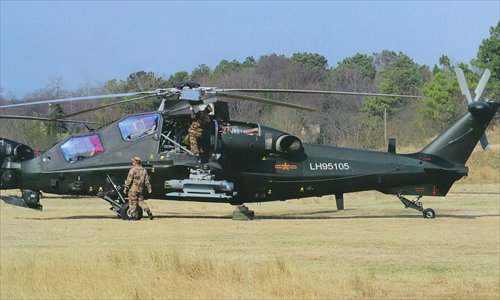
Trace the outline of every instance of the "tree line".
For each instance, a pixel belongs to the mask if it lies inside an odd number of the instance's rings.
[[[172,87],[177,82],[191,80],[200,82],[202,86],[212,86],[228,88],[256,88],[311,89],[416,95],[424,95],[426,99],[394,98],[375,96],[274,94],[264,93],[260,96],[280,101],[286,101],[316,108],[318,112],[308,113],[292,109],[235,100],[229,101],[231,118],[244,121],[255,122],[279,128],[310,142],[360,148],[382,149],[386,142],[384,133],[387,125],[388,136],[397,138],[399,145],[415,147],[423,146],[434,136],[466,112],[466,100],[461,94],[454,72],[456,66],[464,70],[470,88],[474,90],[484,68],[490,68],[492,75],[483,95],[487,99],[499,101],[500,93],[500,23],[490,28],[490,36],[479,45],[477,55],[469,64],[462,62],[452,62],[448,56],[442,54],[436,66],[420,65],[405,53],[386,50],[371,54],[358,53],[339,62],[334,66],[329,66],[326,57],[317,53],[295,53],[289,57],[279,54],[264,55],[256,59],[252,55],[242,61],[222,59],[213,69],[203,63],[191,71],[181,71],[166,77],[151,72],[141,71],[133,73],[124,79],[111,79],[102,83],[86,84],[74,90],[67,89],[62,78],[52,78],[45,87],[28,94],[22,101],[48,100],[69,97],[154,90],[158,88]],[[88,130],[81,125],[36,121],[1,120],[0,136],[20,141],[36,148],[44,148],[69,135]],[[156,110],[160,100],[144,100],[91,112],[73,119],[89,120],[106,123],[128,114]],[[70,102],[60,105],[37,105],[26,108],[9,110],[9,114],[54,117],[92,107],[96,103],[82,102]],[[12,99],[2,90],[0,103],[7,103]],[[99,103],[116,101],[111,99]]]

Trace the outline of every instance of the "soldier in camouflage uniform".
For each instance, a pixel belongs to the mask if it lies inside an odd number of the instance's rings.
[[[130,170],[124,185],[124,190],[123,190],[126,195],[128,191],[129,211],[129,216],[135,216],[137,204],[142,208],[145,213],[146,211],[150,220],[153,220],[153,215],[149,207],[145,201],[144,196],[144,191],[147,187],[147,193],[152,193],[152,187],[147,172],[141,165],[141,161],[140,157],[136,157],[132,158],[132,167]]]
[[[190,127],[188,131],[189,133],[189,138],[191,151],[197,159],[197,163],[201,163],[201,155],[203,154],[203,150],[201,146],[201,138],[203,134],[204,127],[209,123],[210,123],[210,119],[208,115],[213,111],[210,105],[206,105],[203,109],[202,107],[194,108],[198,111],[191,110],[191,116],[192,122]]]

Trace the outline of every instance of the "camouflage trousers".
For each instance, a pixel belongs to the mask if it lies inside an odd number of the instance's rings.
[[[129,208],[129,212],[131,216],[135,216],[138,204],[141,207],[143,211],[149,214],[150,214],[151,211],[149,207],[145,201],[144,197],[142,193],[133,192],[129,192],[128,195]]]
[[[200,139],[202,134],[197,132],[189,132],[189,139],[191,152],[196,156],[200,156],[202,152],[200,148]]]

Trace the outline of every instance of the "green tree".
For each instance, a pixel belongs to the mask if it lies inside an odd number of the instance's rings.
[[[68,128],[64,122],[48,122],[48,133],[51,138],[51,139],[56,140],[59,136],[59,134],[68,132]],[[50,109],[49,118],[57,118],[65,115],[65,113],[61,105],[62,104],[57,103],[50,104]]]
[[[322,70],[326,70],[328,67],[328,62],[326,58],[322,55],[315,53],[310,53],[305,52],[301,53],[294,53],[290,59],[291,63],[294,64],[299,64],[312,68],[317,68]]]
[[[419,65],[414,63],[412,59],[403,53],[399,53],[393,60],[377,73],[375,79],[379,93],[396,94],[407,94],[412,95],[417,94],[422,83],[422,74],[419,69]],[[394,97],[385,97],[377,96],[375,97],[367,97],[363,105],[363,111],[369,112],[382,118],[382,116],[385,109],[390,114],[392,114],[398,110],[404,98]]]
[[[245,68],[254,68],[256,64],[256,61],[254,57],[252,56],[250,56],[245,59],[246,60],[242,63],[242,67]]]
[[[205,64],[201,64],[193,70],[190,76],[190,79],[193,80],[198,81],[202,81],[207,79],[212,75],[212,71],[210,68],[210,67]]]
[[[487,39],[483,39],[482,43],[479,47],[478,53],[476,58],[471,61],[472,65],[478,68],[489,68],[492,74],[490,81],[485,89],[490,92],[489,97],[493,99],[500,97],[500,22],[498,22],[496,26],[492,26],[490,29],[490,37]]]
[[[340,71],[346,68],[351,68],[358,72],[365,77],[373,79],[375,78],[376,72],[375,66],[373,63],[373,57],[366,54],[361,54],[359,53],[351,57],[346,58],[340,62],[335,70]]]
[[[61,99],[69,96],[69,91],[65,88],[64,83],[62,77],[53,77],[45,87],[35,92],[32,96],[33,97],[38,100]],[[67,133],[68,129],[65,123],[59,122],[48,122],[47,125],[46,137],[47,139],[46,143],[52,143],[56,142],[60,137],[61,139],[63,133]],[[62,104],[56,103],[58,104],[50,104],[49,107],[48,116],[51,118],[55,118],[60,117],[65,115],[65,112],[63,108]],[[70,103],[64,105],[69,106],[72,104]]]
[[[451,72],[453,70],[453,66],[451,64],[449,57],[445,55],[442,55],[439,59],[439,63],[443,68],[444,69]]]
[[[112,79],[105,82],[103,87],[107,91],[111,93],[123,93],[130,92],[149,91],[167,87],[167,81],[161,77],[152,72],[139,71],[134,73],[129,74],[127,78],[123,80]]]
[[[168,80],[166,80],[152,72],[139,71],[139,72],[132,73],[124,80],[111,79],[104,83],[104,90],[110,93],[123,93],[130,92],[149,91],[172,86]],[[161,100],[149,98],[150,99],[139,100],[135,102],[126,103],[121,105],[120,106],[122,113],[135,113],[143,111],[147,111],[156,110]],[[126,99],[120,98],[122,99],[111,99],[106,102],[113,102]],[[110,113],[106,110],[104,111],[95,113],[100,114]],[[184,72],[186,77],[188,76],[186,72]],[[103,119],[109,119],[107,116]],[[117,111],[115,110],[111,112]]]
[[[226,74],[233,71],[238,71],[242,70],[242,64],[236,60],[234,60],[230,62],[224,59],[219,62],[219,64],[215,67],[214,72],[214,74],[217,75]]]
[[[157,76],[155,73],[151,72],[140,71],[131,74],[127,77],[126,82],[126,86],[128,91],[148,91],[166,87],[167,81],[162,78],[161,76]]]
[[[424,117],[431,119],[438,125],[437,131],[441,130],[455,118],[457,114],[457,97],[461,96],[458,84],[454,74],[445,64],[443,69],[435,68],[432,80],[423,86],[423,93],[427,98],[423,99],[422,114],[423,112]]]
[[[186,81],[190,79],[189,74],[185,71],[180,71],[170,76],[166,82],[166,86],[169,87],[174,87],[175,84],[179,82]]]

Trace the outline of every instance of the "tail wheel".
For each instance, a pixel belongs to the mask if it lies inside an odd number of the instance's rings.
[[[423,217],[427,219],[431,219],[435,218],[435,214],[436,215],[434,210],[430,208],[426,208],[428,209],[424,209],[422,213],[423,213]]]
[[[130,215],[129,209],[129,205],[130,204],[126,203],[121,207],[120,212],[120,217],[124,220],[139,220],[141,219],[143,215],[143,211],[141,207],[139,206],[136,207],[135,216]]]

